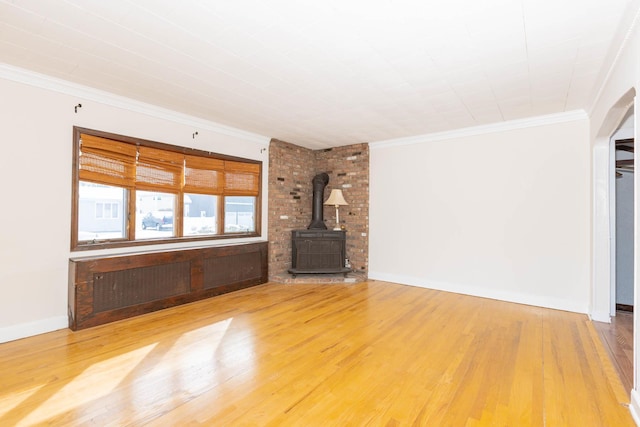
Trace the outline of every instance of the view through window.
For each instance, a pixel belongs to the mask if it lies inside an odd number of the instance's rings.
[[[261,170],[261,162],[234,158],[186,148],[78,128],[74,128],[74,192],[72,248],[119,246],[178,239],[221,238],[243,235],[258,235]]]

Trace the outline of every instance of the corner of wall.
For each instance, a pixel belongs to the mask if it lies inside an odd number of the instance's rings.
[[[326,191],[334,188],[341,188],[349,205],[341,209],[340,221],[347,231],[347,255],[354,270],[366,276],[368,272],[369,189],[369,145],[364,143],[313,151],[309,149],[272,138],[269,150],[269,210],[268,214],[269,254],[269,281],[276,281],[279,276],[286,274],[291,265],[291,230],[306,229],[312,217],[312,179],[317,173],[326,172],[331,177]],[[331,208],[325,207],[324,217],[328,224],[333,226],[335,211]]]

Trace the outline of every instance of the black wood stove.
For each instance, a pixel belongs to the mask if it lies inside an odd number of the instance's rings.
[[[346,276],[352,269],[345,267],[346,253],[346,231],[328,231],[323,219],[323,199],[324,189],[329,181],[329,176],[325,173],[320,173],[313,178],[313,202],[312,221],[306,230],[292,230],[292,268],[288,270],[294,277],[298,274],[342,273]]]

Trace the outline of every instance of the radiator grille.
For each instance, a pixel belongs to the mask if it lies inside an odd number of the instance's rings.
[[[203,265],[203,274],[204,288],[209,289],[224,285],[228,285],[251,280],[259,279],[262,277],[260,252],[251,252],[249,253],[239,254],[206,259]]]
[[[190,262],[185,262],[173,263],[94,274],[94,312],[99,312],[136,305],[169,297],[188,293],[190,289]]]

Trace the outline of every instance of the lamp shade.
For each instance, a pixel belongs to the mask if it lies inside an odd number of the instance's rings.
[[[348,205],[348,204],[345,200],[341,189],[332,189],[329,198],[323,203],[326,205],[340,206],[344,205]]]

